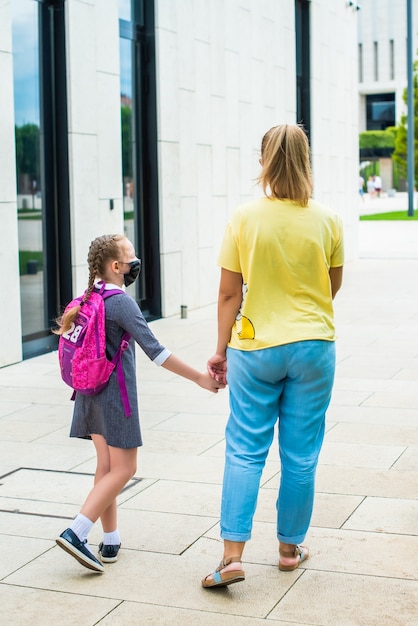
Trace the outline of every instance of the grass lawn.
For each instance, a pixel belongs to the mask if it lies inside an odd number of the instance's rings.
[[[364,221],[371,220],[384,221],[407,220],[418,220],[418,211],[416,210],[414,211],[414,215],[410,217],[408,214],[407,209],[403,211],[397,211],[380,213],[360,216],[360,220]]]

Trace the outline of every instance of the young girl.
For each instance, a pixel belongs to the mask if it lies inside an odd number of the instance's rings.
[[[128,419],[125,414],[116,373],[113,372],[105,389],[96,395],[76,394],[70,436],[91,439],[96,449],[97,463],[93,488],[73,522],[56,540],[57,544],[90,570],[104,572],[103,562],[116,562],[121,543],[117,522],[117,496],[136,472],[137,462],[137,447],[142,445],[137,399],[135,359],[135,340],[153,362],[176,374],[193,381],[201,387],[216,393],[224,385],[211,378],[208,373],[201,373],[184,363],[158,342],[146,322],[139,307],[131,297],[122,293],[105,300],[107,357],[112,358],[116,352],[126,330],[132,337],[122,359],[124,373],[132,414]],[[140,265],[131,242],[122,235],[108,235],[96,238],[91,244],[88,255],[89,278],[87,290],[83,300],[86,301],[98,282],[103,281],[109,290],[132,284],[139,274]],[[88,533],[99,517],[104,531],[103,541],[99,545],[100,562],[93,554],[87,542]],[[58,321],[59,328],[55,333],[60,334],[68,331],[80,307],[74,307],[63,315]]]

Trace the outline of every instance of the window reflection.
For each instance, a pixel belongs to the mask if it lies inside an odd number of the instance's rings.
[[[132,44],[131,40],[120,38],[120,76],[121,92],[120,96],[121,108],[122,148],[123,199],[124,223],[124,230],[127,237],[135,244],[134,219],[134,180],[133,175],[132,108]],[[128,289],[134,298],[136,286],[134,285]]]
[[[30,335],[45,329],[44,312],[42,212],[42,196],[40,162],[40,102],[39,77],[38,2],[23,0],[15,0],[11,3],[12,11],[12,26],[15,122],[18,219],[20,281],[22,314],[22,336]]]
[[[131,21],[131,0],[119,0],[119,19],[125,20],[127,21]]]

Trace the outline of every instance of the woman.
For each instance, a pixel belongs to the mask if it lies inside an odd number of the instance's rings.
[[[296,569],[309,555],[307,547],[301,545],[309,527],[313,506],[315,473],[324,434],[325,414],[330,401],[335,369],[335,336],[332,300],[342,284],[343,250],[342,222],[338,215],[311,199],[312,183],[308,142],[304,131],[298,125],[280,125],[269,130],[262,140],[259,181],[266,196],[238,208],[227,226],[219,258],[221,274],[218,304],[218,341],[215,355],[208,362],[209,373],[220,382],[226,382],[227,362],[230,393],[230,414],[226,430],[226,453],[221,512],[221,536],[224,541],[224,557],[216,571],[202,579],[203,587],[218,587],[245,580],[242,558],[245,542],[250,539],[261,474],[273,437],[275,423],[278,422],[281,480],[277,503],[277,535],[279,542],[279,570],[290,571]]]

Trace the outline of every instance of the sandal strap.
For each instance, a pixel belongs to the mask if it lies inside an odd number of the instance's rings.
[[[215,572],[219,572],[224,568],[230,564],[236,562],[241,562],[241,557],[230,557],[226,559],[224,559],[222,560],[219,565],[215,571]]]
[[[294,550],[284,551],[279,549],[279,552],[280,556],[281,556],[289,558],[293,558],[301,555],[302,554],[302,550],[300,546],[299,545],[295,545],[293,549]]]

